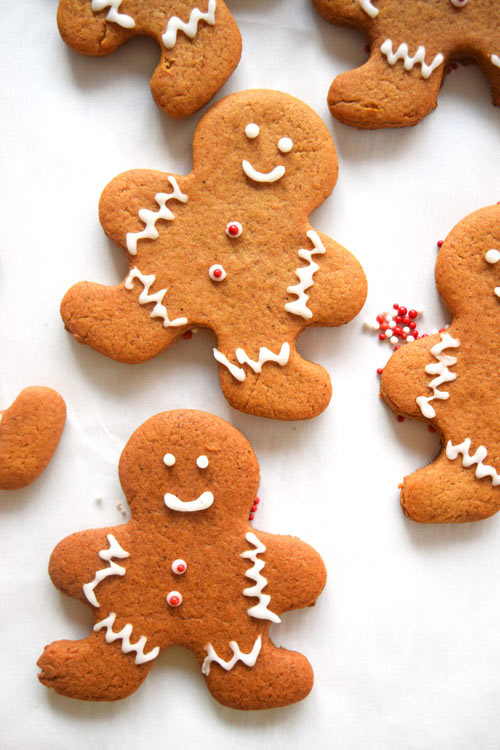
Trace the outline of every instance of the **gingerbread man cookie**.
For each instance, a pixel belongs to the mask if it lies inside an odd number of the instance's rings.
[[[43,387],[31,387],[23,390],[11,406],[0,414],[0,489],[18,489],[31,484],[42,472],[50,461],[60,439],[66,418],[66,407],[63,399],[56,391]]]
[[[60,0],[58,12],[58,24],[61,35],[65,42],[76,51],[89,56],[105,56],[134,36],[145,35],[154,38],[160,46],[161,58],[151,81],[151,90],[156,104],[171,117],[185,117],[196,111],[209,101],[227,80],[239,62],[241,51],[241,35],[234,20],[223,0]]]
[[[367,63],[357,69],[337,77],[330,88],[328,101],[332,114],[342,122],[362,128],[402,127],[416,124],[435,107],[447,63],[464,58],[472,58],[482,70],[491,84],[494,104],[500,106],[500,3],[496,0],[314,0],[315,7],[329,22],[357,27],[363,30],[370,39],[370,57]]]
[[[299,419],[317,416],[328,404],[332,388],[326,370],[301,358],[296,349],[296,340],[302,329],[312,326],[338,326],[352,319],[364,304],[367,283],[360,265],[348,251],[310,226],[307,215],[329,195],[337,179],[337,158],[330,134],[318,116],[303,102],[278,92],[256,90],[234,94],[220,101],[202,117],[194,136],[194,169],[187,177],[137,169],[118,176],[104,191],[100,203],[100,220],[107,235],[127,251],[131,270],[123,283],[111,288],[86,282],[75,285],[66,295],[60,308],[66,327],[78,340],[119,361],[138,364],[157,355],[192,327],[210,327],[218,338],[214,350],[223,390],[233,407],[254,414],[284,419]]]
[[[268,635],[271,623],[279,623],[282,612],[313,605],[323,588],[327,576],[320,555],[297,538],[260,532],[249,526],[248,517],[259,483],[259,466],[252,449],[242,434],[222,419],[199,411],[179,410],[156,415],[140,427],[129,440],[120,459],[119,476],[131,509],[131,520],[123,526],[79,532],[63,540],[53,551],[48,569],[53,582],[62,592],[91,606],[94,616],[93,634],[80,641],[59,640],[46,647],[39,661],[41,682],[68,697],[90,700],[116,700],[130,695],[144,681],[161,649],[178,644],[194,652],[211,694],[224,705],[241,709],[259,709],[281,706],[301,700],[309,693],[313,682],[312,670],[304,655],[274,646]]]
[[[439,456],[429,465],[406,477],[401,490],[401,506],[408,517],[421,522],[459,522],[479,520],[495,513],[500,507],[500,441],[498,429],[500,402],[498,382],[500,338],[500,204],[472,213],[454,228],[441,248],[436,265],[436,281],[438,290],[454,319],[446,331],[410,343],[392,355],[382,374],[381,395],[391,408],[400,414],[430,422],[440,433],[442,444]]]

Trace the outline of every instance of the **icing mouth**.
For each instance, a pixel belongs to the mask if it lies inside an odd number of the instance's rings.
[[[255,170],[249,161],[243,160],[241,165],[246,176],[254,181],[262,183],[263,182],[272,183],[277,181],[283,177],[285,173],[285,166],[281,165],[277,166],[268,172],[262,172]]]
[[[205,491],[197,499],[190,501],[182,501],[175,495],[167,492],[164,496],[164,500],[165,504],[169,509],[182,512],[193,512],[208,509],[213,504],[214,500],[213,492]]]

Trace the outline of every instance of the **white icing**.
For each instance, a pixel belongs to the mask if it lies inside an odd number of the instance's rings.
[[[165,504],[169,509],[182,512],[194,512],[204,510],[210,507],[214,501],[214,497],[211,491],[204,491],[197,499],[190,501],[182,501],[175,495],[167,492],[164,496],[164,500]]]
[[[372,0],[358,0],[361,7],[364,12],[368,14],[371,18],[375,18],[379,13],[379,9],[374,6]]]
[[[442,400],[447,400],[450,393],[439,390],[439,386],[445,383],[454,381],[458,377],[456,373],[450,371],[448,367],[455,365],[457,362],[457,358],[450,355],[443,354],[443,350],[450,348],[458,348],[461,342],[447,333],[441,333],[441,341],[431,348],[430,353],[437,359],[437,363],[431,363],[425,366],[425,373],[438,376],[427,385],[433,390],[433,395],[429,397],[420,396],[415,399],[424,417],[431,418],[435,416],[435,410],[429,403],[435,399]]]
[[[245,134],[247,138],[251,139],[255,139],[259,135],[260,131],[260,129],[258,125],[254,123],[250,123],[246,125],[245,130]]]
[[[241,165],[246,176],[254,181],[261,183],[274,183],[283,177],[286,171],[284,165],[278,165],[269,172],[266,173],[257,171],[247,160],[243,160]]]
[[[196,462],[197,467],[201,469],[205,469],[208,467],[209,463],[207,456],[203,455],[201,455],[197,457]]]
[[[176,460],[174,455],[170,453],[168,453],[164,455],[163,460],[164,464],[169,467],[173,466],[174,465]]]
[[[485,259],[488,263],[493,264],[497,264],[500,259],[500,251],[496,249],[489,249],[485,254]]]
[[[185,560],[181,559],[175,559],[171,566],[172,572],[176,574],[177,575],[182,575],[186,572],[187,566],[187,564]]]
[[[500,287],[495,287],[494,292],[496,296],[500,298]]]
[[[492,54],[490,59],[491,59],[492,64],[500,68],[500,56],[495,54]]]
[[[210,279],[216,282],[223,281],[227,275],[225,270],[222,265],[218,264],[213,264],[209,269],[209,275]],[[215,275],[214,271],[221,272],[216,274]]]
[[[92,0],[91,9],[93,12],[97,12],[109,7],[109,10],[106,17],[107,21],[116,23],[124,28],[132,28],[136,26],[134,19],[128,15],[119,13],[118,10],[124,0]]]
[[[172,187],[172,193],[156,193],[155,200],[159,207],[159,211],[154,211],[144,208],[139,210],[138,215],[142,222],[146,225],[143,231],[137,232],[128,232],[126,235],[126,246],[129,253],[135,256],[137,253],[137,244],[140,239],[156,239],[160,236],[156,226],[156,222],[161,219],[167,221],[172,221],[175,217],[173,213],[166,205],[167,201],[175,199],[183,203],[187,202],[188,198],[180,189],[176,180],[173,176],[170,175],[166,178]]]
[[[451,2],[454,6],[459,8],[464,6],[467,4],[468,0],[450,0]]]
[[[231,221],[233,222],[229,222],[226,226],[226,235],[232,239],[238,238],[242,235],[243,229],[241,223],[236,221]],[[236,227],[238,231],[234,234],[229,233],[229,228],[233,226]]]
[[[254,666],[262,646],[262,640],[259,634],[250,652],[246,653],[241,651],[236,641],[230,641],[229,645],[233,653],[233,657],[229,660],[222,659],[216,652],[212,645],[208,644],[205,648],[207,655],[202,665],[201,670],[204,675],[208,676],[210,672],[210,666],[213,661],[218,664],[227,671],[230,671],[239,660],[250,668]]]
[[[471,439],[467,437],[462,444],[455,445],[449,440],[446,447],[446,454],[449,460],[455,460],[459,454],[462,455],[462,465],[467,468],[476,465],[475,476],[479,479],[490,476],[493,487],[500,485],[500,476],[492,466],[482,463],[487,455],[487,451],[486,447],[481,445],[471,457],[470,453]]]
[[[254,565],[245,572],[245,576],[256,582],[255,585],[244,589],[243,594],[249,597],[258,597],[259,603],[247,609],[248,615],[259,619],[266,619],[279,624],[281,621],[280,617],[267,608],[271,600],[271,595],[261,593],[269,581],[260,573],[265,566],[265,562],[257,557],[266,551],[266,547],[257,537],[254,533],[248,532],[245,536],[246,540],[256,549],[246,551],[241,554],[241,558],[250,559]]]
[[[292,150],[293,146],[293,140],[287,137],[282,137],[278,142],[278,148],[280,152],[284,153],[288,153]]]
[[[116,615],[113,611],[108,617],[94,625],[94,631],[98,631],[106,627],[105,641],[110,644],[116,640],[122,640],[121,649],[123,653],[135,652],[135,664],[138,665],[148,662],[154,659],[158,656],[160,650],[157,646],[147,653],[143,652],[147,642],[146,636],[141,636],[135,643],[131,643],[130,638],[133,631],[133,626],[129,623],[124,626],[120,632],[114,632],[112,628],[116,619]]]
[[[162,36],[163,45],[168,49],[172,48],[176,45],[178,31],[182,32],[192,40],[198,32],[198,26],[200,21],[204,21],[210,25],[215,25],[216,0],[209,0],[208,4],[208,8],[206,12],[199,11],[199,8],[194,8],[191,12],[187,23],[176,16],[173,16],[169,19],[166,30]]]
[[[298,267],[295,272],[299,280],[298,284],[288,287],[287,292],[297,295],[298,299],[294,301],[286,303],[284,307],[286,311],[309,320],[313,315],[311,311],[307,306],[309,295],[304,292],[314,284],[313,275],[320,267],[312,260],[312,256],[316,254],[324,254],[326,250],[317,233],[313,230],[308,230],[307,236],[315,246],[311,250],[301,249],[297,252],[300,259],[307,261],[308,265],[304,266]]]
[[[259,351],[259,357],[257,361],[250,359],[243,348],[236,348],[236,357],[239,363],[249,365],[255,373],[260,373],[264,364],[269,361],[275,362],[281,366],[285,366],[288,362],[290,353],[290,345],[286,342],[282,344],[279,354],[275,354],[266,347],[261,347]],[[214,357],[218,362],[227,367],[230,372],[238,381],[243,382],[246,378],[246,374],[243,369],[231,363],[223,353],[215,348],[213,350]]]
[[[140,294],[138,300],[139,304],[143,305],[151,303],[156,303],[150,314],[151,318],[160,317],[163,321],[164,328],[180,326],[187,324],[188,320],[186,317],[181,317],[170,320],[167,309],[163,302],[167,289],[162,289],[153,294],[149,294],[150,289],[156,279],[155,274],[146,275],[141,273],[137,267],[133,267],[130,271],[125,281],[125,289],[132,290],[134,286],[134,280],[137,279],[143,284],[144,288]]]
[[[179,607],[182,603],[182,596],[180,592],[174,590],[169,592],[166,597],[167,605],[174,607]],[[177,599],[174,601],[173,601],[175,597]]]
[[[107,538],[109,547],[98,552],[99,557],[103,560],[109,563],[108,567],[98,570],[95,574],[94,579],[90,582],[83,585],[83,591],[88,601],[95,607],[100,606],[94,591],[95,587],[106,577],[114,575],[124,576],[126,572],[125,568],[119,565],[112,560],[113,557],[121,559],[129,558],[129,553],[123,549],[112,534],[107,534]]]
[[[444,56],[440,53],[436,55],[430,64],[426,64],[425,60],[426,50],[423,45],[419,46],[413,58],[409,54],[407,43],[402,43],[394,53],[392,40],[388,39],[381,46],[381,51],[387,58],[389,64],[393,65],[399,60],[403,60],[405,69],[409,71],[417,64],[421,64],[421,76],[425,79],[429,78],[432,73],[444,60]]]

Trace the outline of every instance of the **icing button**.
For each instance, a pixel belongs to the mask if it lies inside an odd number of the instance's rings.
[[[170,591],[166,597],[167,604],[172,607],[177,607],[181,605],[182,601],[182,595],[177,591]]]
[[[181,559],[177,559],[172,563],[171,568],[173,573],[179,575],[181,575],[185,573],[187,568],[187,564],[185,560]]]
[[[241,223],[236,221],[230,221],[226,226],[225,232],[228,237],[233,238],[237,238],[242,235],[243,229]]]

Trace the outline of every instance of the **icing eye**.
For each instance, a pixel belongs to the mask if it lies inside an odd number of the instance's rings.
[[[255,139],[260,133],[260,129],[258,125],[254,123],[250,123],[246,125],[245,130],[245,135],[250,139]]]
[[[209,276],[212,280],[217,282],[222,281],[226,278],[226,273],[222,265],[218,264],[213,264],[209,269]]]
[[[495,264],[499,262],[500,258],[500,251],[496,249],[489,249],[485,254],[485,259],[488,263],[493,264]]]
[[[177,591],[171,591],[166,595],[166,600],[168,605],[174,607],[179,607],[182,602],[182,595]]]
[[[467,4],[468,0],[451,0],[451,2],[454,6],[459,8],[464,6]]]
[[[243,229],[241,223],[235,221],[227,223],[225,231],[227,236],[231,238],[237,238],[242,235]]]
[[[208,458],[204,455],[199,455],[196,460],[196,464],[198,468],[203,469],[207,468],[209,463]]]
[[[284,153],[288,153],[292,150],[293,146],[293,142],[290,138],[286,137],[282,137],[278,142],[278,148],[280,152]]]
[[[172,572],[178,575],[181,575],[185,573],[187,568],[187,563],[182,559],[176,559],[172,564],[171,566]]]
[[[163,460],[164,464],[169,467],[171,467],[175,464],[176,460],[174,455],[170,453],[168,453],[164,455]]]

